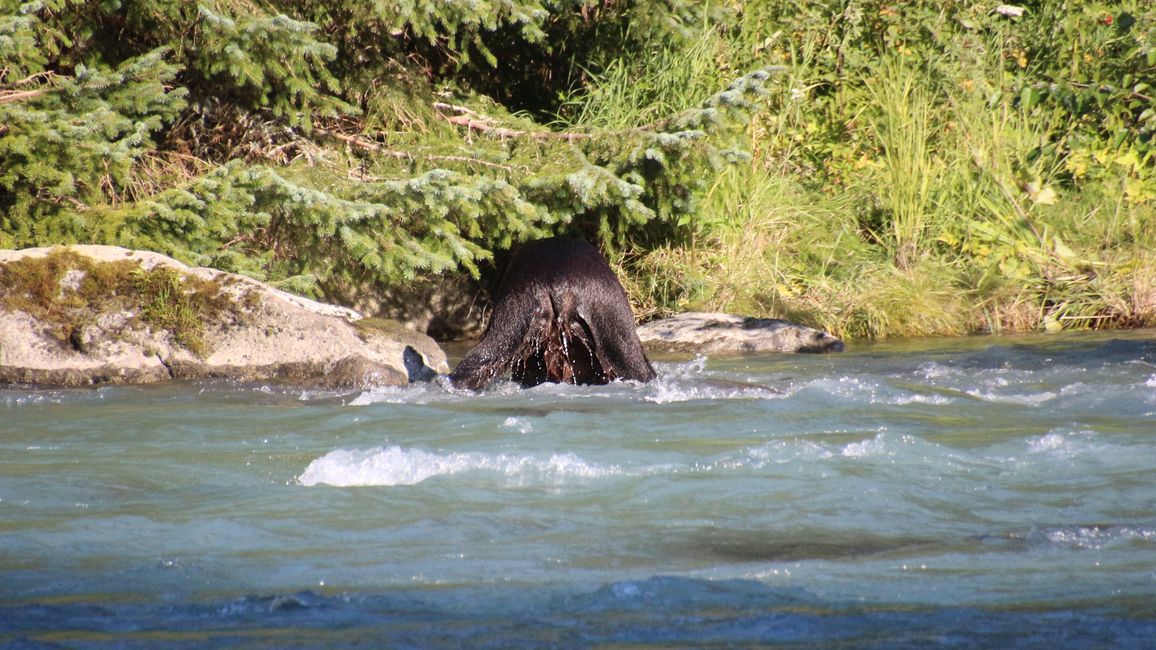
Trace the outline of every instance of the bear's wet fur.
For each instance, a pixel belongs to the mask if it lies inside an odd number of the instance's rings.
[[[642,348],[627,295],[612,269],[594,246],[580,239],[550,238],[527,243],[519,249],[509,263],[497,294],[496,306],[482,340],[468,352],[448,378],[456,388],[479,389],[508,372],[511,378],[527,388],[543,383],[603,384],[616,380],[650,381],[656,374]]]

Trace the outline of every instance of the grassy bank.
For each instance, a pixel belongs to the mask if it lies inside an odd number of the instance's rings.
[[[607,70],[584,98],[575,122],[625,127],[649,109],[676,110],[716,86],[732,71],[758,62],[783,65],[784,71],[749,128],[752,159],[724,171],[706,192],[700,213],[685,221],[686,236],[657,247],[640,246],[618,259],[638,308],[645,316],[695,308],[788,317],[852,338],[1156,325],[1156,176],[1153,157],[1153,104],[1144,81],[1156,72],[1156,14],[1140,7],[1034,3],[1019,16],[1002,14],[981,3],[908,3],[901,9],[882,3],[848,3],[843,13],[818,6],[793,14],[785,2],[747,3],[729,26],[707,25],[687,45],[638,53]]]
[[[595,241],[612,257],[643,319],[692,308],[794,319],[849,338],[1156,325],[1156,88],[1156,11],[1147,0],[1116,2],[841,1],[513,0],[504,3],[314,2],[33,0],[0,15],[0,247],[94,242],[155,250],[185,261],[247,274],[316,298],[367,302],[441,275],[494,276],[506,251],[527,239],[561,233]]]

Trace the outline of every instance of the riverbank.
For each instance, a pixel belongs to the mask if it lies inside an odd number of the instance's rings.
[[[1156,111],[1151,85],[1156,57],[1156,9],[1151,2],[990,4],[971,1],[800,3],[787,0],[557,4],[515,0],[508,11],[482,17],[473,9],[377,13],[353,2],[341,10],[276,0],[173,11],[148,3],[127,19],[116,6],[88,3],[85,16],[34,3],[0,25],[20,46],[0,52],[0,185],[0,248],[19,248],[81,241],[160,251],[188,264],[245,274],[301,295],[346,305],[428,281],[495,283],[510,251],[525,240],[564,234],[591,241],[616,265],[640,321],[696,310],[785,319],[847,338],[1152,326],[1156,320]]]
[[[0,383],[57,386],[151,383],[173,379],[223,378],[244,381],[276,380],[328,388],[356,388],[405,384],[426,369],[448,372],[444,353],[431,338],[398,325],[365,318],[351,310],[306,299],[246,277],[201,267],[194,268],[157,253],[104,246],[76,246],[0,251]]]
[[[352,309],[315,302],[243,276],[202,267],[193,268],[158,253],[105,246],[72,246],[0,251],[0,384],[75,386],[152,383],[174,379],[224,378],[250,382],[271,380],[322,388],[362,389],[428,380],[448,370],[445,353],[431,337],[390,320],[366,318]],[[654,350],[814,352],[842,351],[843,342],[825,333],[784,321],[691,313],[648,324],[639,330],[640,338]]]

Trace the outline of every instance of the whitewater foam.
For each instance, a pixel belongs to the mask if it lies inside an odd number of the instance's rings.
[[[1110,546],[1133,545],[1147,545],[1156,541],[1156,531],[1150,528],[1114,525],[1102,525],[1082,526],[1078,525],[1050,528],[1036,528],[1028,533],[1027,540],[1034,545],[1083,550],[1100,550]]]
[[[1051,431],[1041,436],[1027,440],[1027,449],[1030,454],[1053,454],[1063,457],[1073,457],[1102,451],[1106,445],[1099,441],[1095,431],[1084,429],[1072,430],[1064,428]]]
[[[1044,391],[1037,393],[1002,394],[989,390],[968,390],[967,393],[976,398],[989,402],[1010,404],[1035,407],[1041,406],[1044,404],[1057,398],[1057,394],[1052,391]]]
[[[692,360],[680,363],[656,363],[657,377],[646,385],[636,384],[638,397],[644,401],[661,404],[706,400],[747,400],[778,399],[787,396],[781,390],[767,385],[718,376],[706,370],[707,360],[706,356],[698,356]]]
[[[532,424],[526,417],[520,417],[510,416],[505,419],[502,424],[502,428],[512,429],[524,434],[531,432],[534,429]]]
[[[1028,441],[1028,449],[1030,453],[1041,453],[1063,449],[1067,442],[1066,437],[1057,433],[1050,433],[1043,436]]]
[[[433,477],[453,475],[469,472],[482,472],[521,482],[534,480],[551,482],[619,475],[623,470],[614,466],[604,466],[588,462],[571,453],[557,454],[544,458],[526,455],[461,452],[441,454],[418,449],[408,449],[396,446],[366,450],[338,449],[312,461],[298,479],[298,483],[304,486],[329,485],[338,487],[415,485]]]
[[[438,383],[416,383],[403,386],[391,386],[374,388],[362,392],[347,403],[351,406],[366,406],[379,403],[406,404],[426,404],[436,401],[456,398],[453,394],[443,389]]]
[[[841,456],[849,458],[863,458],[884,455],[894,455],[895,451],[891,449],[886,439],[880,434],[873,438],[857,442],[847,444],[841,451]]]

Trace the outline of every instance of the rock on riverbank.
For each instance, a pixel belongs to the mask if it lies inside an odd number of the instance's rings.
[[[808,327],[796,325],[784,320],[744,317],[722,313],[690,312],[648,323],[638,328],[639,337],[646,349],[653,352],[798,352],[813,353],[842,351],[844,346],[841,340],[825,332]]]
[[[201,267],[193,268],[160,254],[106,246],[76,246],[0,251],[0,383],[23,383],[62,386],[153,382],[171,379],[228,378],[246,381],[282,380],[329,388],[404,385],[414,372],[449,371],[444,353],[431,338],[386,320],[364,319],[355,312],[289,294],[247,277]]]

